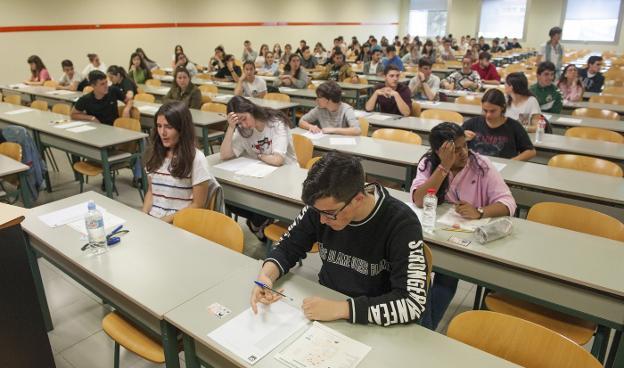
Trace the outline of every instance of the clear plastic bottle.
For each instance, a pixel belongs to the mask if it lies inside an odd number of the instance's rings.
[[[98,255],[106,252],[107,250],[106,237],[102,213],[96,208],[94,201],[88,201],[88,211],[85,217],[85,224],[88,235],[88,241],[89,245],[86,250],[87,255]]]
[[[422,228],[423,232],[428,233],[432,233],[434,232],[436,220],[437,202],[436,190],[432,188],[427,190],[427,194],[424,196],[423,203],[423,209]]]
[[[544,137],[546,124],[546,121],[543,115],[540,115],[538,122],[535,138],[535,142],[542,142]]]

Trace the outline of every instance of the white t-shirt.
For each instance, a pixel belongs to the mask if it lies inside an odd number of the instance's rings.
[[[196,149],[190,176],[186,178],[179,178],[172,176],[169,169],[170,163],[170,159],[166,157],[160,168],[154,172],[147,173],[151,180],[152,204],[149,214],[154,217],[159,218],[176,213],[178,211],[189,206],[192,202],[193,196],[193,186],[200,184],[208,180],[214,180],[213,176],[210,174],[207,160],[202,151]]]
[[[279,120],[273,120],[268,122],[262,132],[252,129],[253,133],[248,139],[241,136],[238,129],[235,130],[232,140],[232,148],[234,153],[237,157],[245,153],[255,159],[259,154],[278,154],[284,157],[284,164],[298,164],[295,153],[291,133],[286,123]]]
[[[267,91],[266,83],[264,79],[257,77],[255,77],[253,82],[249,82],[246,80],[242,81],[243,95],[247,97],[258,97],[259,94]]]
[[[519,121],[520,114],[528,114],[527,116],[529,119],[531,115],[536,114],[540,114],[541,112],[540,106],[536,98],[531,96],[522,103],[517,105],[513,104],[508,105],[506,111],[505,116],[513,119]]]
[[[59,81],[59,85],[62,86],[68,86],[72,84],[73,83],[80,83],[83,79],[80,73],[74,71],[74,74],[71,80],[65,72]]]
[[[96,67],[91,63],[90,63],[86,65],[81,74],[84,78],[88,78],[89,73],[94,70],[99,70],[105,74],[107,73],[107,67],[104,63],[100,63],[100,67]]]

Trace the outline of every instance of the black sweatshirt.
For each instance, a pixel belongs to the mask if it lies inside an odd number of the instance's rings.
[[[377,200],[374,209],[367,218],[359,222],[351,222],[344,230],[336,231],[321,223],[319,213],[308,207],[304,207],[289,229],[269,255],[265,262],[272,262],[277,265],[281,276],[287,273],[299,260],[304,258],[315,242],[319,243],[320,254],[323,264],[319,274],[319,283],[349,296],[350,315],[349,320],[353,323],[373,323],[384,326],[417,322],[425,309],[427,293],[426,286],[427,266],[424,254],[421,226],[415,213],[405,204],[389,195],[388,191],[379,185],[375,184]]]

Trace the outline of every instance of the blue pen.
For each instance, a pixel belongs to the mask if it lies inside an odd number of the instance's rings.
[[[255,284],[260,287],[271,291],[274,293],[278,294],[285,298],[291,300],[289,301],[294,301],[294,299],[290,297],[289,297],[282,293],[269,287],[269,286],[263,283],[258,281],[254,281]]]

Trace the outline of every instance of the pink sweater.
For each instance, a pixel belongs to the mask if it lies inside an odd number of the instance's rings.
[[[571,87],[561,82],[558,86],[562,94],[563,100],[568,101],[576,102],[582,100],[583,90],[582,86],[576,84]]]

